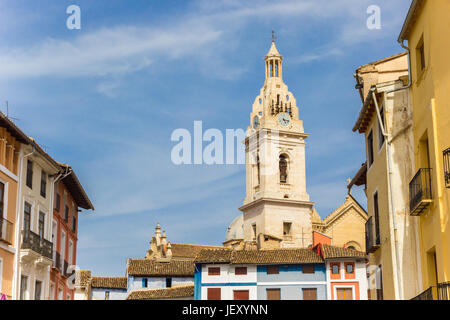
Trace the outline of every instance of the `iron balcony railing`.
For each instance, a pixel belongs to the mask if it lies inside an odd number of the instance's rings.
[[[0,241],[6,242],[8,244],[12,244],[13,238],[13,223],[2,217],[0,217]]]
[[[52,255],[53,247],[52,242],[40,237],[39,235],[29,230],[22,230],[22,240],[21,249],[30,249],[37,253],[50,259],[52,259]]]
[[[446,282],[444,283],[439,283],[435,286],[432,286],[427,289],[412,299],[410,300],[450,300],[450,282]]]
[[[410,206],[410,214],[414,216],[420,215],[430,204],[432,201],[431,175],[431,168],[421,168],[416,174],[409,184]]]
[[[372,253],[376,251],[379,248],[380,244],[380,235],[375,230],[374,216],[370,216],[365,225],[366,246],[366,253]]]

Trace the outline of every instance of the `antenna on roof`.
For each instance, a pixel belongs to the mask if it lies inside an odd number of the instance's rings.
[[[15,121],[19,120],[20,120],[20,119],[12,117],[9,117],[9,104],[7,99],[6,101],[6,116],[8,119],[17,120]]]

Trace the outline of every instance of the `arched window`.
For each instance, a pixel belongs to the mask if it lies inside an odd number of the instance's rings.
[[[287,156],[283,155],[280,155],[279,160],[280,181],[280,183],[287,183],[288,169],[288,167]]]

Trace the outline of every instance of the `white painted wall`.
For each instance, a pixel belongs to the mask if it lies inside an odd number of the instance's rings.
[[[255,265],[239,265],[217,264],[209,264],[202,267],[202,274],[201,278],[203,284],[212,283],[256,283],[257,279],[257,269]],[[220,267],[221,271],[220,276],[208,276],[208,267]],[[247,267],[247,275],[235,275],[235,267]]]

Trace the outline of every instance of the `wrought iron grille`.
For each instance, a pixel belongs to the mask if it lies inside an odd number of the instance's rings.
[[[444,176],[446,188],[450,188],[450,148],[449,148],[444,151],[443,152],[444,170]]]

